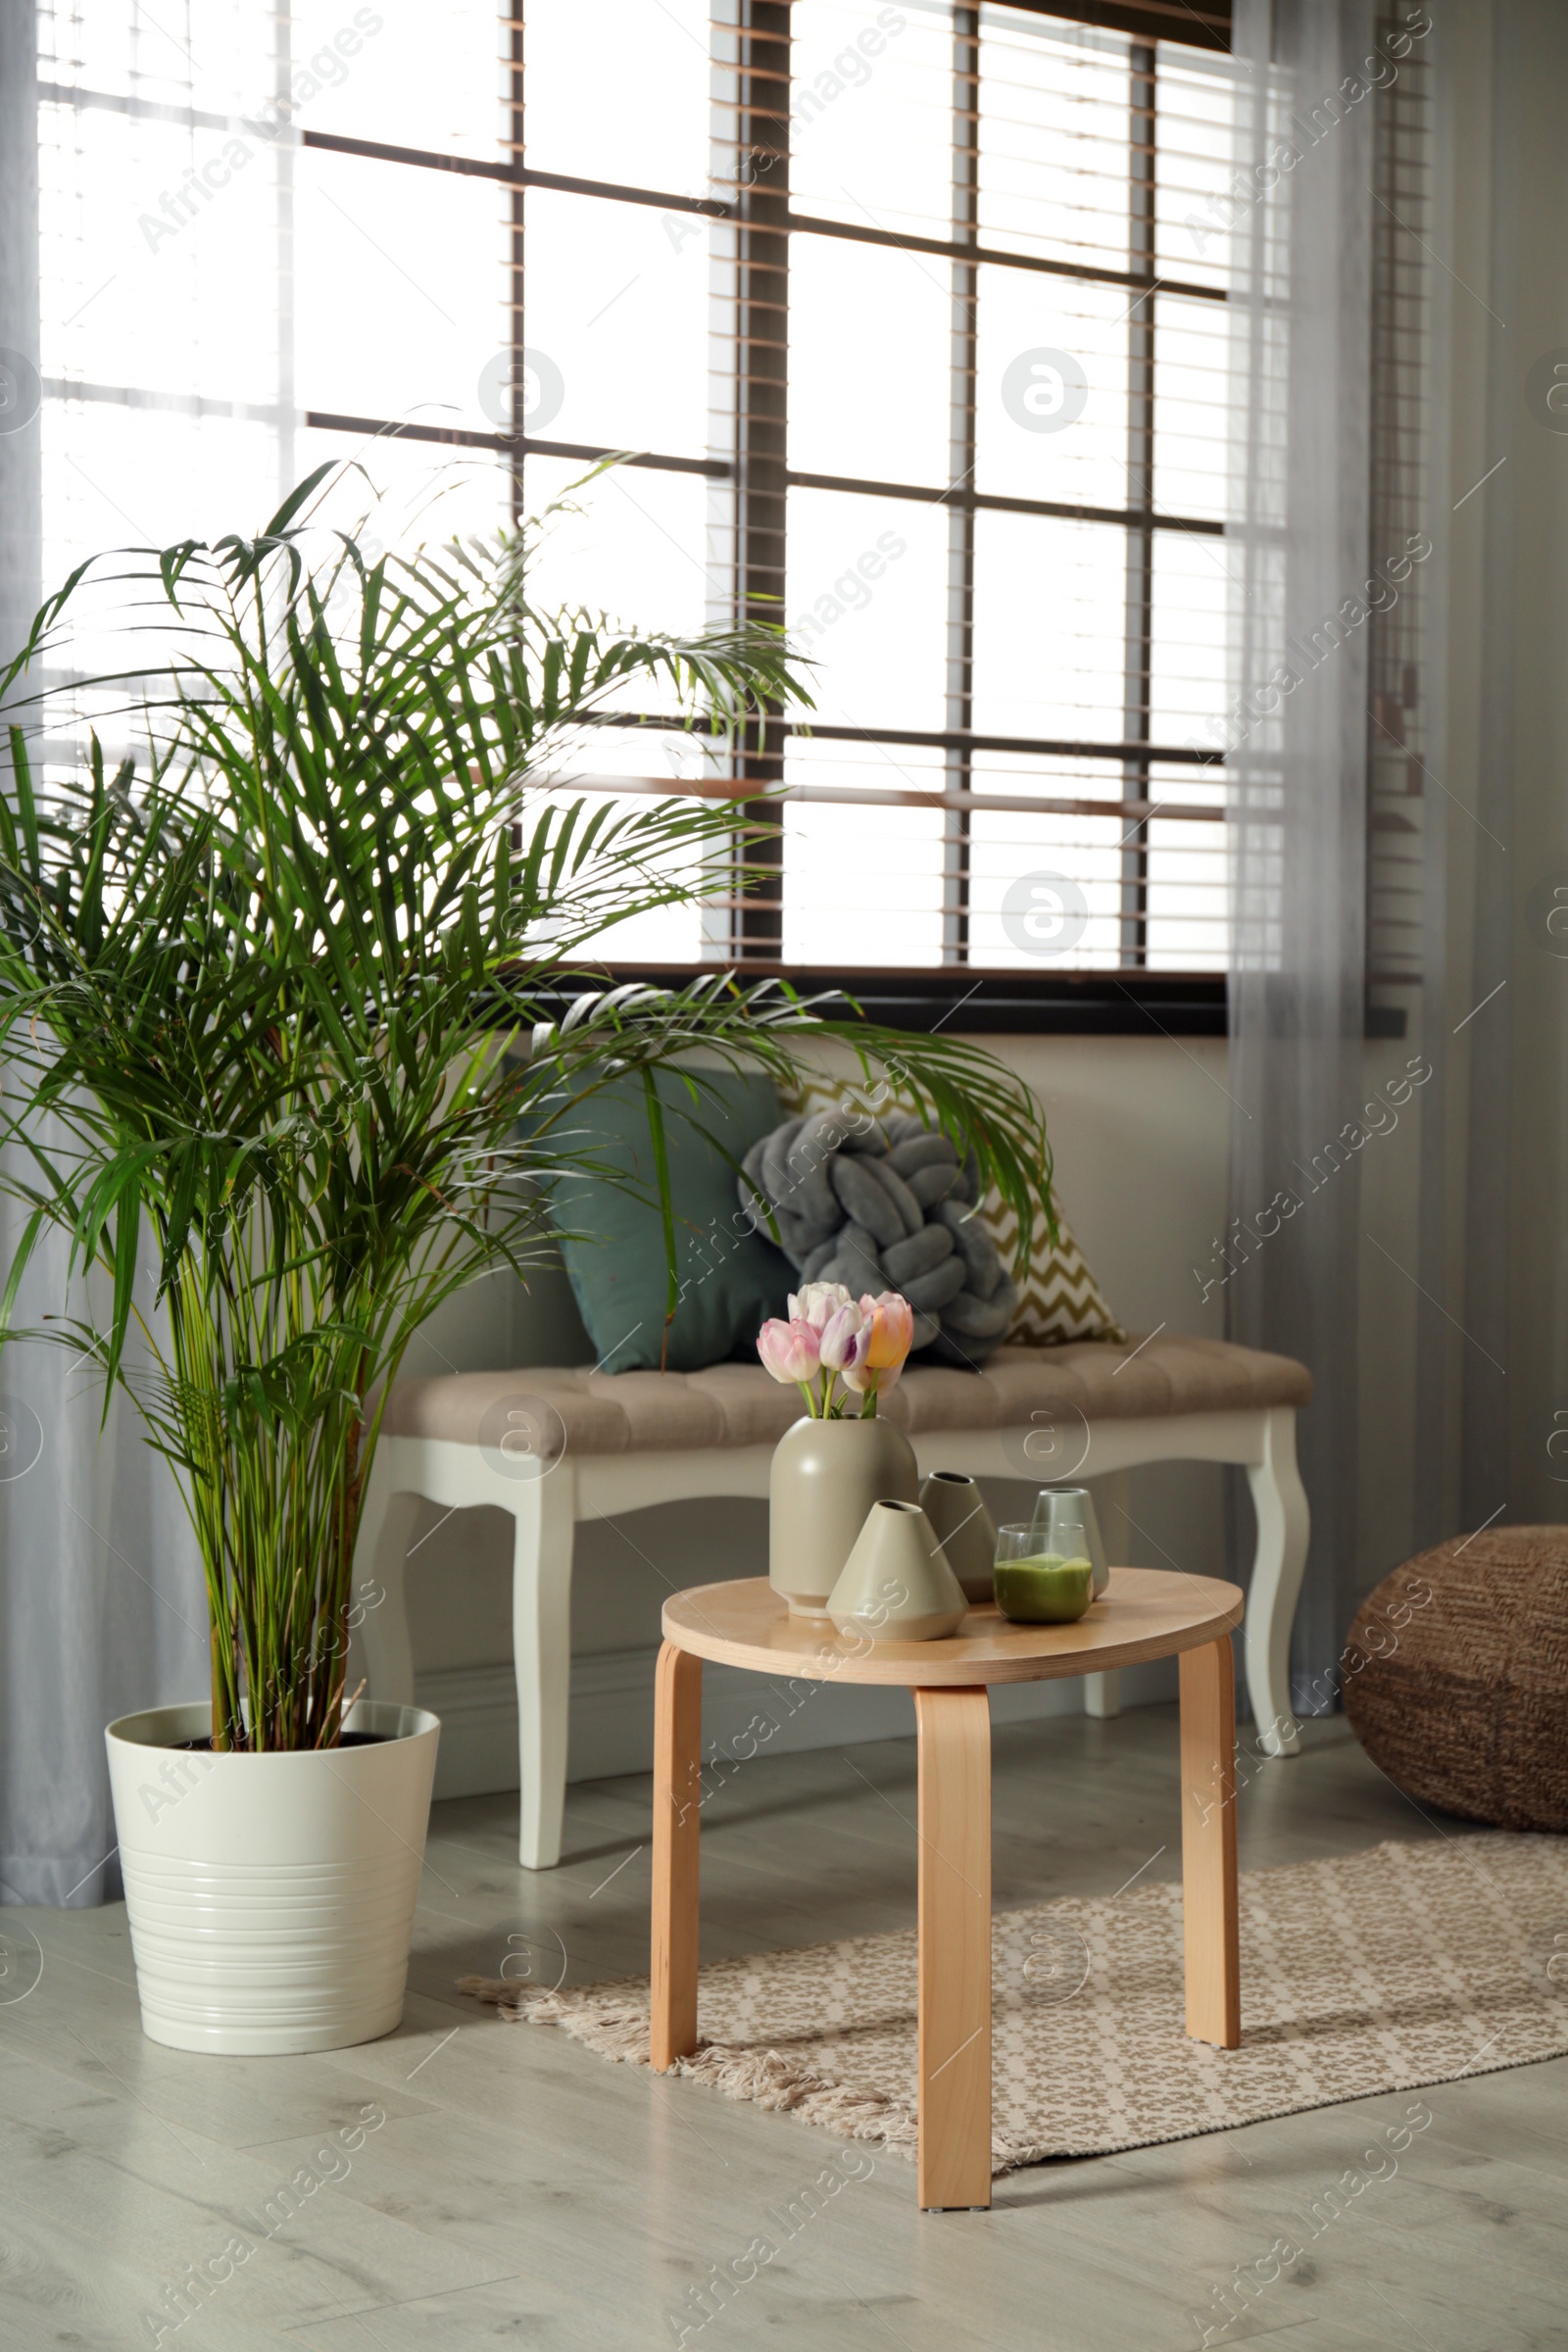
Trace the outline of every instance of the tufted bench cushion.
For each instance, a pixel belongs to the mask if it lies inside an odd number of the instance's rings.
[[[1424,1551],[1386,1578],[1359,1609],[1346,1646],[1345,1712],[1368,1755],[1407,1795],[1451,1813],[1517,1830],[1568,1832],[1568,1531],[1560,1527],[1499,1527]]]
[[[1310,1375],[1293,1359],[1215,1341],[1164,1334],[1143,1341],[1075,1343],[1044,1348],[1004,1346],[978,1371],[916,1365],[881,1402],[880,1410],[909,1432],[1021,1427],[1051,1415],[1080,1413],[1088,1420],[1145,1420],[1182,1414],[1304,1405],[1310,1397]],[[601,1373],[589,1367],[463,1374],[398,1383],[383,1425],[386,1435],[476,1445],[487,1412],[523,1396],[541,1401],[560,1416],[554,1442],[578,1455],[748,1446],[774,1443],[803,1411],[798,1390],[775,1382],[760,1365],[726,1361],[696,1373]]]

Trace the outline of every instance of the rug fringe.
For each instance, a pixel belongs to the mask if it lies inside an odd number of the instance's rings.
[[[848,2140],[878,2140],[888,2152],[913,2161],[917,2148],[917,2116],[907,2103],[874,2091],[858,2090],[837,2083],[774,2050],[759,2051],[704,2042],[695,2053],[677,2060],[670,2073],[710,2085],[730,2099],[788,2114]],[[574,2039],[605,2058],[649,2069],[651,2019],[646,1999],[583,2001],[579,1996],[522,1988],[514,1982],[468,1977],[459,1981],[458,1989],[492,2004],[506,2022],[559,2025]]]
[[[728,2098],[783,2114],[851,2141],[877,2141],[886,2153],[913,2164],[918,2152],[918,2111],[904,2099],[841,2084],[773,2050],[760,2051],[711,2042],[676,2062],[670,2073],[710,2086]],[[646,1998],[585,2000],[580,1994],[529,1989],[513,1981],[466,1977],[459,1981],[457,1989],[493,2005],[505,2022],[558,2025],[583,2046],[608,2059],[650,2069],[651,2015]],[[998,2132],[993,2134],[993,2175],[998,2176],[1040,2161],[1036,2149],[1021,2136]]]

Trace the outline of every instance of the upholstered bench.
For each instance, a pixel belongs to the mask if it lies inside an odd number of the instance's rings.
[[[756,1366],[734,1361],[692,1374],[542,1368],[405,1381],[391,1395],[363,1519],[359,1552],[386,1593],[356,1634],[357,1665],[374,1696],[409,1701],[415,1695],[401,1555],[383,1536],[394,1495],[418,1494],[449,1510],[491,1504],[514,1515],[514,1634],[519,1719],[522,1864],[536,1869],[558,1862],[566,1770],[571,1570],[576,1522],[700,1496],[767,1496],[772,1446],[800,1413],[800,1396]],[[1143,1340],[1000,1349],[979,1372],[913,1367],[881,1406],[909,1433],[920,1466],[1060,1484],[1168,1458],[1242,1464],[1248,1469],[1258,1526],[1245,1635],[1249,1695],[1267,1751],[1288,1755],[1298,1743],[1289,1698],[1288,1642],[1307,1546],[1307,1509],[1295,1459],[1295,1410],[1310,1397],[1309,1373],[1294,1360],[1216,1342],[1162,1334]]]

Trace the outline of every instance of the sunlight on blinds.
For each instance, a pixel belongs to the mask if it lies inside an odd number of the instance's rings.
[[[1223,48],[1145,39],[1022,8],[917,0],[802,0],[746,17],[734,0],[443,7],[438,39],[420,0],[316,0],[276,11],[197,0],[166,31],[139,10],[47,0],[41,15],[46,579],[100,547],[254,528],[313,466],[345,463],[328,512],[381,548],[477,530],[564,502],[535,551],[531,596],[684,632],[749,615],[788,627],[813,708],[778,715],[746,756],[671,728],[658,693],[627,694],[581,755],[589,791],[629,799],[682,783],[777,808],[738,864],[701,875],[702,903],[648,918],[606,945],[619,958],[1216,971],[1229,960],[1222,716],[1237,660],[1231,451],[1240,392],[1227,292],[1248,222],[1221,199],[1237,119],[1235,69]],[[851,923],[874,880],[877,923]]]

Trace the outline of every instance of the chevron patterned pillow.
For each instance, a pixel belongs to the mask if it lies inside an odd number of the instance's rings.
[[[1019,1303],[1006,1337],[1009,1344],[1044,1347],[1090,1340],[1124,1343],[1128,1334],[1114,1317],[1067,1223],[1057,1192],[1055,1199],[1057,1238],[1054,1245],[1043,1223],[1037,1225],[1026,1269],[1018,1276]],[[917,1109],[912,1099],[884,1084],[871,1088],[858,1078],[838,1083],[820,1076],[794,1086],[779,1083],[780,1100],[787,1113],[805,1115],[838,1106],[852,1112]],[[981,1206],[981,1220],[1010,1270],[1017,1244],[1017,1222],[1012,1210],[993,1192]]]
[[[1125,1343],[1128,1334],[1115,1318],[1065,1218],[1058,1194],[1055,1200],[1057,1239],[1054,1245],[1043,1225],[1036,1228],[1026,1271],[1019,1279],[1019,1298],[1007,1339],[1014,1345],[1049,1346],[1086,1340]],[[1017,1223],[1013,1211],[993,1192],[982,1206],[982,1220],[1008,1267],[1017,1244]]]

